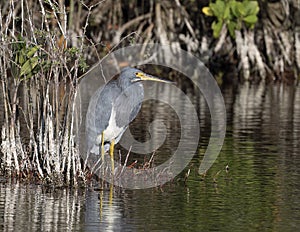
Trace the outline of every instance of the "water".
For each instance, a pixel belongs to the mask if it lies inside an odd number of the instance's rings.
[[[222,87],[227,113],[227,132],[223,148],[215,163],[205,176],[199,176],[197,172],[208,141],[210,130],[209,113],[202,98],[195,97],[193,101],[198,104],[201,133],[199,152],[182,174],[173,181],[160,187],[140,190],[129,190],[117,188],[107,188],[102,191],[91,187],[77,190],[63,189],[51,189],[39,186],[11,183],[1,180],[0,189],[0,231],[7,231],[243,231],[295,231],[300,228],[300,91],[300,87],[277,85],[267,86],[263,84],[252,86],[246,83],[238,87]],[[154,104],[150,101],[144,104],[143,110],[131,128],[133,134],[143,140],[149,139],[149,134],[144,135],[148,124],[154,116],[149,110],[149,103],[154,111],[158,111],[161,120],[167,120],[172,111],[162,104]],[[174,148],[179,137],[178,123],[176,117],[173,122],[166,126],[170,132],[174,128],[172,136],[166,138],[166,142],[157,152],[157,163],[162,162]],[[182,179],[189,168],[191,172],[185,183]]]

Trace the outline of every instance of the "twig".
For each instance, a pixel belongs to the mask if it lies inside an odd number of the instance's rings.
[[[131,145],[126,156],[126,158],[124,162],[124,164],[120,173],[120,177],[124,171],[125,168],[127,164],[128,160],[131,150],[132,146]]]

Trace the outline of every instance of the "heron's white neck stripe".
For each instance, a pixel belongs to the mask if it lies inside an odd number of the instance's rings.
[[[104,134],[104,141],[111,141],[113,139],[117,138],[119,134],[123,132],[124,128],[125,127],[118,127],[116,124],[116,113],[114,109],[114,106],[112,106],[112,110],[111,115],[109,121],[108,127],[105,129]]]

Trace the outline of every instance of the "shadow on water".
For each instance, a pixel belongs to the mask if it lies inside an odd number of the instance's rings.
[[[37,186],[4,183],[0,184],[0,228],[4,231],[66,230],[107,231],[138,231],[142,230],[177,231],[239,231],[243,229],[250,231],[294,231],[300,227],[300,168],[300,87],[279,85],[250,85],[246,83],[236,88],[226,86],[222,87],[227,113],[227,132],[223,148],[215,163],[205,176],[199,176],[197,172],[210,135],[210,115],[202,96],[192,96],[193,90],[188,94],[199,112],[201,135],[198,152],[188,167],[191,171],[186,183],[176,180],[162,187],[142,190],[107,189],[103,191],[94,189],[78,190],[58,189],[50,191]],[[165,142],[156,152],[157,163],[163,162],[175,148],[181,133],[175,113],[166,105],[151,101],[146,101],[138,117],[131,126],[132,134],[142,141],[149,139],[148,128],[154,118],[159,118],[165,123],[168,133]],[[132,160],[144,158],[133,155]]]

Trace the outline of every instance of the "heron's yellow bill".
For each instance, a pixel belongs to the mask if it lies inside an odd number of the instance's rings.
[[[140,79],[142,81],[154,81],[168,83],[174,83],[174,82],[167,80],[157,77],[147,74],[146,74],[142,72],[139,72],[135,73],[136,77]]]

